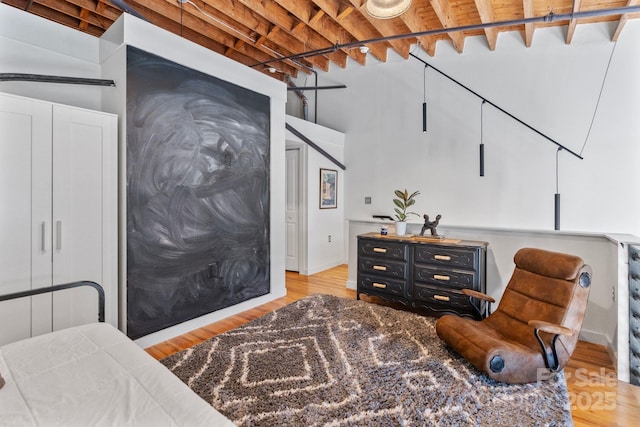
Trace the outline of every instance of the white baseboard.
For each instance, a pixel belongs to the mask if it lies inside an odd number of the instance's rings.
[[[351,289],[356,290],[357,288],[357,282],[352,280],[348,280],[346,283],[346,287],[347,289]]]

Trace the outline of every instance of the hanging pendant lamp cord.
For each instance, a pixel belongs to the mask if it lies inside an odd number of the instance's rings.
[[[481,121],[480,125],[481,137],[481,144],[484,144],[483,139],[483,113],[484,105],[486,102],[486,100],[483,100],[481,104]]]
[[[558,147],[556,154],[556,194],[559,194],[559,154],[562,149],[561,147]]]
[[[610,67],[615,50],[617,46],[617,40],[612,49],[608,62],[605,72],[600,90],[596,103],[593,114],[585,140],[579,154],[581,157],[585,148],[591,132],[595,119],[599,106],[601,98],[607,77]]]
[[[426,73],[428,66],[429,65],[425,65],[423,72],[423,102],[426,102]]]

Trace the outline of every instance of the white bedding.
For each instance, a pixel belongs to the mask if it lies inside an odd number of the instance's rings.
[[[0,390],[0,426],[58,426],[63,427],[86,426],[233,426],[233,423],[200,398],[167,369],[110,324],[96,323],[71,328],[9,344],[0,347],[0,374],[7,382]]]

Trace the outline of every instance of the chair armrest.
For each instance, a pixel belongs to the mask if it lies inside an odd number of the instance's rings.
[[[474,290],[468,289],[462,289],[461,292],[466,295],[469,296],[477,298],[491,303],[495,303],[495,299],[492,297],[483,293]]]
[[[539,320],[530,320],[527,324],[535,329],[548,333],[556,335],[572,336],[573,332],[571,329],[555,324]]]

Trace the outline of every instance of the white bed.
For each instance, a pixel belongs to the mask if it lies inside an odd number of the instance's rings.
[[[233,423],[200,398],[166,368],[111,325],[104,323],[94,323],[75,327],[20,341],[0,347],[0,373],[6,383],[0,390],[0,426],[83,426],[233,426]]]

